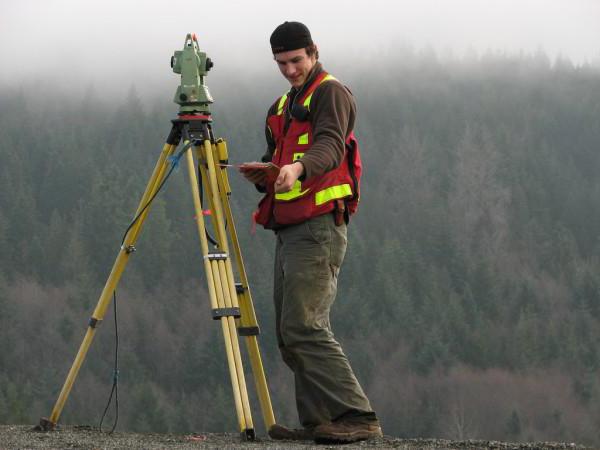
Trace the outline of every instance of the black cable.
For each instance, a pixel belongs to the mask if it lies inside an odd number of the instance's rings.
[[[119,344],[118,331],[117,312],[116,291],[113,291],[114,318],[115,334],[115,355],[113,377],[113,383],[110,395],[102,416],[99,425],[100,430],[102,433],[102,426],[103,422],[113,398],[113,393],[115,396],[115,419],[112,428],[108,434],[112,434],[116,428],[119,416],[118,393],[118,379],[119,375],[118,362],[118,348]]]
[[[108,434],[112,434],[116,428],[118,421],[119,414],[118,399],[118,379],[119,375],[118,362],[118,346],[119,342],[118,337],[117,307],[116,296],[116,289],[113,293],[114,316],[115,334],[115,355],[113,375],[113,383],[109,397],[98,427],[102,432],[102,424],[112,401],[113,395],[115,396],[115,420],[111,429]],[[174,158],[170,170],[164,178],[156,191],[128,226],[122,238],[121,246],[123,246],[128,233],[144,212],[149,206],[161,190],[172,173],[177,166],[180,159],[184,152],[188,150],[192,143],[187,143]]]
[[[119,416],[118,397],[118,379],[119,375],[118,362],[118,346],[119,342],[118,335],[117,307],[116,296],[116,289],[113,293],[114,316],[115,336],[115,355],[113,377],[113,383],[110,394],[99,424],[99,428],[102,432],[102,424],[112,401],[113,395],[115,396],[115,419],[112,428],[108,434],[112,434],[116,428]],[[179,160],[185,151],[187,151],[193,144],[190,142],[184,146],[180,152],[176,155],[169,171],[160,184],[156,191],[132,221],[125,231],[122,239],[121,246],[124,244],[127,234],[156,197],[163,187],[175,168],[177,167]],[[202,203],[203,191],[200,170],[198,168],[199,176],[199,184],[201,201]],[[218,246],[217,242],[212,237],[206,229],[206,235],[213,245]]]
[[[186,151],[191,147],[192,143],[186,144],[174,158],[174,162],[173,162],[169,171],[162,181],[158,188],[151,198],[148,201],[129,225],[124,233],[121,244],[122,245],[124,244],[127,234],[134,225],[139,219],[144,212],[150,205],[155,198],[161,190],[175,168],[177,167],[179,160],[185,151]]]
[[[198,182],[200,201],[201,205],[203,205],[203,190],[202,175],[200,170],[199,166],[197,170],[198,174],[197,176]],[[216,247],[218,247],[218,243],[215,238],[213,238],[209,231],[207,227],[205,227],[205,234],[209,242],[210,242]]]

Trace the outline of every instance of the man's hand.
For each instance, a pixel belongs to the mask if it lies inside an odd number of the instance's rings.
[[[274,187],[276,193],[282,193],[290,191],[297,180],[304,172],[304,165],[300,162],[294,162],[294,163],[286,165],[281,168],[278,176],[275,182]]]

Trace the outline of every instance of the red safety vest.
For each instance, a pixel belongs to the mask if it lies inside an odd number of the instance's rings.
[[[300,223],[308,219],[333,211],[340,200],[344,202],[347,222],[349,215],[356,211],[359,200],[359,185],[362,168],[358,144],[352,131],[346,140],[344,157],[340,165],[335,169],[301,182],[297,180],[289,192],[275,194],[273,183],[267,183],[267,191],[254,214],[255,221],[267,228],[272,227],[274,218],[275,223],[283,225]],[[289,95],[285,94],[278,100],[276,113],[268,117],[267,122],[276,144],[272,162],[280,167],[292,163],[310,151],[313,140],[313,131],[309,120],[301,121],[292,117],[288,130],[284,133],[285,113]],[[320,84],[336,78],[322,71],[316,78],[298,102],[310,111],[310,103],[313,93]]]

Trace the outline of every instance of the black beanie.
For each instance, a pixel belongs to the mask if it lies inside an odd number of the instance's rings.
[[[292,22],[286,21],[274,30],[270,38],[270,42],[273,54],[303,48],[313,44],[310,32],[306,26],[299,22]]]

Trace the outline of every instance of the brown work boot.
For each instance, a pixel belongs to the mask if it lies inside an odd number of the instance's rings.
[[[309,428],[295,429],[291,429],[279,424],[275,424],[270,427],[268,434],[272,439],[277,440],[314,440],[314,427]]]
[[[314,433],[314,438],[316,443],[347,443],[375,438],[383,436],[381,428],[378,421],[368,422],[357,422],[340,420],[340,421],[320,425],[315,428]]]

